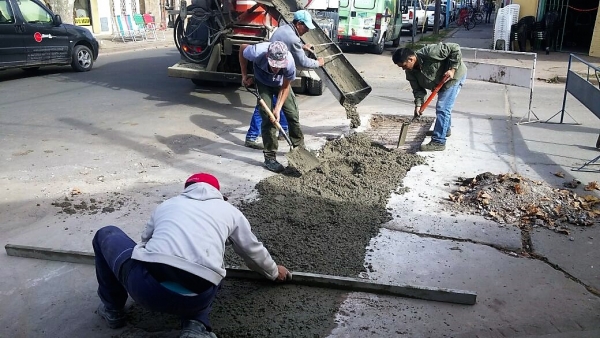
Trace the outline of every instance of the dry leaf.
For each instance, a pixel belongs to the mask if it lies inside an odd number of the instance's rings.
[[[520,184],[515,184],[514,186],[514,190],[516,194],[522,194],[522,192],[523,192]]]
[[[597,182],[595,181],[591,181],[593,182],[589,182],[584,188],[584,190],[589,191],[596,190],[600,190],[600,188]]]
[[[554,175],[558,177],[563,178],[565,177],[565,174],[564,173],[559,171],[559,172],[552,173],[554,174]]]
[[[70,196],[80,195],[82,193],[78,188],[74,188],[74,190],[73,188],[70,194],[72,195]]]

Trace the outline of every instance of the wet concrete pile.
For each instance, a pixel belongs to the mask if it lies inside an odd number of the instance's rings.
[[[364,134],[353,135],[327,143],[320,153],[322,166],[300,177],[292,171],[265,179],[257,184],[258,199],[239,206],[252,224],[253,231],[269,250],[277,263],[287,266],[290,270],[343,276],[356,276],[365,269],[364,264],[365,249],[371,238],[377,234],[381,224],[391,219],[385,206],[392,191],[400,188],[406,173],[412,166],[424,163],[424,157],[390,150],[374,143]],[[229,337],[322,337],[327,335],[335,325],[335,316],[346,292],[334,290],[261,282],[227,279],[216,299],[211,317],[215,332],[220,338]],[[120,336],[125,337],[177,337],[179,321],[172,316],[150,313],[134,304],[128,319],[132,325]],[[242,260],[229,248],[226,254],[226,264],[243,266]],[[159,329],[163,331],[161,335],[151,333]]]

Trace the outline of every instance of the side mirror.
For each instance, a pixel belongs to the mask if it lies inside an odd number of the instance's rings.
[[[61,15],[55,15],[54,18],[54,23],[57,27],[58,26],[62,24],[62,20],[60,16]]]

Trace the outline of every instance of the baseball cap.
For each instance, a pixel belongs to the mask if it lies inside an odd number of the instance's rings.
[[[189,185],[196,183],[207,183],[214,187],[218,190],[220,190],[220,186],[219,182],[216,177],[210,174],[206,173],[196,173],[188,178],[185,183],[185,185],[186,189]]]
[[[271,67],[280,68],[286,68],[288,63],[287,57],[288,53],[288,48],[283,42],[279,41],[275,41],[270,43],[268,47],[267,56],[268,62]]]
[[[308,11],[304,10],[300,10],[294,13],[294,20],[302,22],[308,29],[314,29],[315,27],[313,24],[311,15]]]

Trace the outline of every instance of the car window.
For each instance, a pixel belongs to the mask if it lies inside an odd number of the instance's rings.
[[[15,22],[14,15],[11,7],[7,0],[0,0],[0,24],[14,24]]]
[[[373,9],[375,6],[375,1],[377,0],[354,0],[354,4],[355,8],[360,9]]]
[[[427,11],[435,11],[435,5],[431,5],[427,7]]]
[[[339,7],[345,8],[348,7],[349,3],[349,0],[340,0],[339,3]]]
[[[19,6],[22,14],[25,21],[29,23],[53,23],[53,18],[45,9],[34,2],[29,0],[20,0],[20,4]]]

